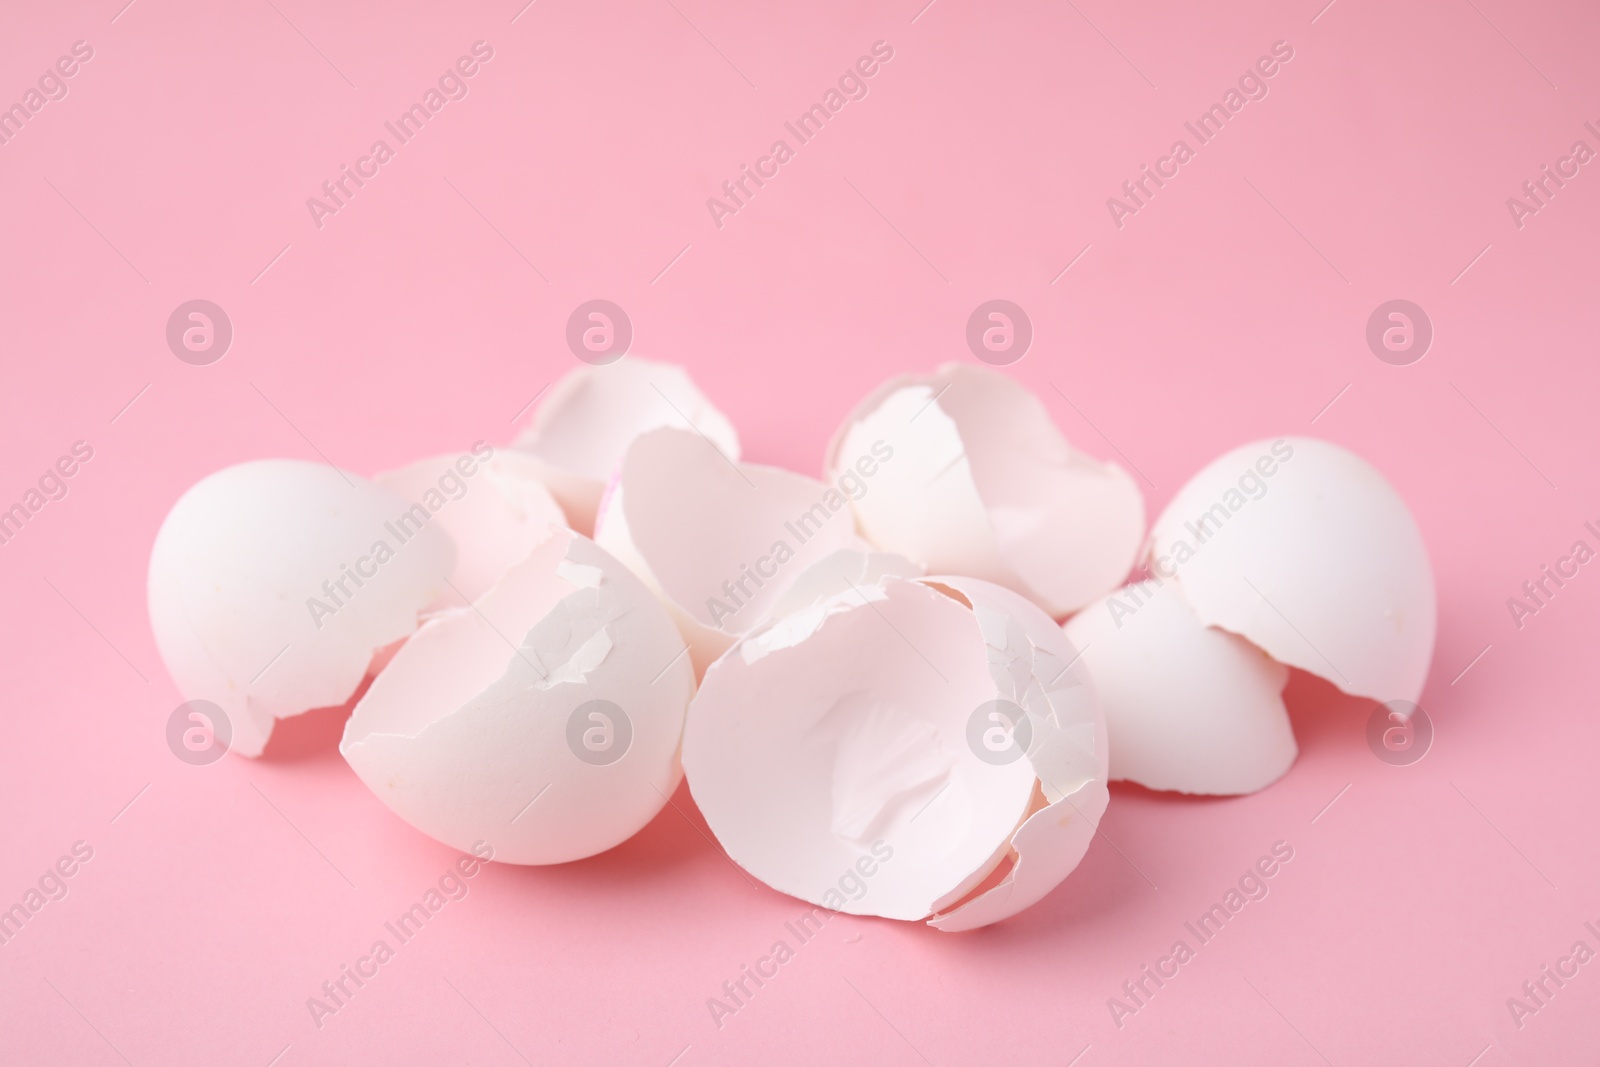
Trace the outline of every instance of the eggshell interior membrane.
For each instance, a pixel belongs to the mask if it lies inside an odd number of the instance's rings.
[[[636,833],[665,805],[681,779],[679,746],[693,679],[684,644],[663,608],[628,569],[585,537],[552,527],[527,559],[514,565],[473,607],[431,619],[404,645],[354,709],[339,749],[360,778],[403,820],[441,842],[466,851],[487,842],[497,860],[521,864],[557,864],[606,851]],[[580,759],[571,738],[571,720],[592,721],[580,708],[596,700],[611,701],[624,715],[632,737],[620,758],[602,766]],[[624,731],[611,721],[613,743]]]
[[[343,703],[356,691],[377,651],[414,632],[420,612],[443,592],[456,555],[450,539],[428,515],[408,515],[408,502],[364,478],[320,464],[291,460],[262,460],[230,467],[204,478],[182,496],[165,519],[152,548],[148,578],[148,600],[153,633],[164,662],[185,698],[212,700],[227,714],[232,730],[231,749],[251,757],[261,753],[277,719]]]
[[[902,554],[934,571],[966,574],[1013,588],[1059,618],[1119,585],[1134,564],[1144,536],[1144,504],[1134,481],[1116,464],[1101,463],[1072,448],[1038,399],[1021,385],[994,371],[949,363],[932,375],[899,377],[883,385],[857,407],[830,446],[827,468],[834,477],[883,440],[894,452],[854,505],[863,534],[877,547]]]
[[[549,525],[565,526],[565,515],[541,480],[541,464],[531,456],[478,443],[469,451],[436,456],[375,476],[375,482],[409,502],[431,509],[439,525],[451,538],[457,549],[456,563],[443,594],[433,608],[462,607],[483,594],[509,566],[525,558],[532,549],[546,538]]]
[[[838,548],[861,545],[845,496],[829,485],[783,469],[733,462],[692,431],[660,428],[638,436],[629,447],[598,518],[596,541],[631,567],[666,605],[688,642],[698,672],[763,619],[784,590],[811,564]]]
[[[704,396],[682,367],[626,356],[606,366],[581,365],[557,382],[538,405],[530,425],[513,447],[540,460],[542,476],[574,529],[587,535],[593,532],[596,514],[607,483],[634,437],[658,426],[675,426],[698,433],[731,459],[740,458],[739,438],[731,422]]]
[[[950,587],[889,576],[875,584],[859,586],[768,624],[747,637],[709,669],[685,727],[684,761],[690,787],[712,830],[735,861],[772,887],[831,910],[918,920],[973,895],[971,926],[1011,914],[1000,898],[1015,897],[1019,908],[1037,897],[1012,889],[1012,870],[998,887],[974,896],[974,891],[1011,856],[1011,839],[1043,791],[1075,790],[1094,780],[1096,727],[1091,699],[1051,701],[1071,687],[1070,672],[1053,671],[1053,691],[1009,653],[1034,654],[1025,629],[1007,614],[1019,608],[1038,617],[1041,634],[1060,652],[1067,643],[1047,617],[1015,595],[978,581],[939,579],[982,591],[975,602],[951,593]],[[980,707],[1000,695],[1021,693],[1029,719],[1042,710],[1026,757],[999,766],[981,759],[968,741],[969,722]],[[1038,766],[1046,766],[1054,783],[1041,783]]]
[[[1105,716],[1109,730],[1112,780],[1130,780],[1151,789],[1215,795],[1245,794],[1264,788],[1287,772],[1297,756],[1297,745],[1281,695],[1289,670],[1237,635],[1203,625],[1174,582],[1154,580],[1132,584],[1089,606],[1066,623],[1063,632],[1078,652]]]
[[[1326,679],[1345,692],[1382,701],[1418,699],[1428,673],[1437,626],[1434,578],[1421,533],[1399,494],[1369,463],[1339,446],[1309,438],[1292,437],[1246,444],[1211,463],[1180,489],[1154,526],[1147,560],[1153,574],[1164,578],[1177,574],[1178,585],[1202,622],[1241,635],[1279,661]]]

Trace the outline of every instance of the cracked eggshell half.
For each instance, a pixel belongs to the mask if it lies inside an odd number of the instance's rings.
[[[443,592],[455,558],[452,542],[434,523],[395,528],[408,503],[370,480],[321,464],[292,460],[261,460],[226,468],[202,479],[180,498],[162,524],[152,548],[148,576],[148,604],[153,633],[162,658],[185,699],[210,699],[227,713],[232,732],[230,747],[246,756],[260,756],[276,720],[343,703],[356,691],[379,651],[415,631],[420,613]]]
[[[1180,489],[1153,527],[1147,561],[1152,573],[1164,579],[1176,575],[1179,587],[1202,622],[1242,636],[1280,662],[1322,677],[1347,693],[1383,702],[1418,699],[1430,666],[1437,624],[1435,587],[1428,553],[1417,525],[1401,497],[1376,469],[1354,453],[1323,440],[1292,437],[1246,444],[1209,464]]]
[[[554,527],[526,559],[514,565],[471,607],[432,618],[403,646],[354,708],[339,749],[363,782],[404,821],[441,842],[466,851],[487,843],[496,860],[520,864],[555,864],[595,855],[631,837],[663,808],[681,780],[679,750],[685,712],[694,681],[683,641],[662,607],[623,564],[574,531]]]
[[[974,579],[884,577],[767,624],[743,639],[708,670],[685,727],[684,761],[690,789],[714,833],[736,863],[772,887],[833,911],[910,920],[928,919],[943,930],[965,930],[1003,919],[1039,899],[1078,863],[1106,803],[1104,721],[1070,664],[1071,650],[1058,627],[1033,604],[1008,590]],[[1006,700],[1015,734],[1002,734],[1000,755],[977,742],[987,724],[982,711]],[[1025,752],[1021,722],[1029,723]]]
[[[1036,903],[1065,879],[1084,857],[1108,804],[1108,727],[1087,679],[1076,662],[1077,654],[1060,629],[1030,601],[1011,590],[967,577],[948,576],[926,580],[963,597],[972,607],[984,639],[990,675],[1000,699],[1021,708],[1031,728],[1025,756],[1039,782],[1025,820],[1008,841],[999,866],[973,894],[941,898],[930,924],[946,932],[961,932],[996,923]]]
[[[779,468],[732,461],[692,431],[661,427],[638,436],[629,447],[597,521],[596,542],[629,565],[669,610],[689,645],[697,674],[766,617],[783,593],[807,568],[836,550],[864,545],[856,534],[847,496],[840,488]],[[860,481],[850,481],[844,488],[853,491]]]
[[[1124,581],[1143,543],[1145,514],[1142,498],[1130,475],[1114,464],[1101,463],[1074,449],[1055,426],[1041,401],[1020,384],[994,371],[949,363],[930,375],[896,377],[878,388],[855,409],[831,442],[826,466],[831,478],[885,446],[893,454],[854,505],[862,534],[877,547],[906,556],[934,572],[969,574],[1018,591],[1058,618],[1077,609]]]
[[[437,518],[437,525],[451,537],[457,549],[456,563],[446,587],[434,610],[464,606],[484,593],[509,566],[521,560],[547,537],[549,526],[565,526],[565,515],[541,480],[541,464],[530,456],[510,450],[499,451],[479,440],[469,452],[436,456],[375,476],[375,482]]]
[[[1289,670],[1241,637],[1203,624],[1173,582],[1148,581],[1132,584],[1089,606],[1066,623],[1063,632],[1078,651],[1108,724],[1112,780],[1130,780],[1151,789],[1213,795],[1247,794],[1264,788],[1287,772],[1297,756],[1297,746],[1282,695]]]
[[[626,356],[609,365],[579,367],[558,381],[537,408],[529,428],[520,435],[513,447],[538,459],[542,480],[550,489],[573,528],[586,535],[592,534],[601,497],[632,439],[658,426],[691,427],[731,459],[738,460],[741,448],[734,426],[703,394],[682,367]]]

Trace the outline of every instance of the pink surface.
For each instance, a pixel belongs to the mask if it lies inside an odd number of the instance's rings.
[[[1600,150],[1599,11],[1577,2],[1115,4],[731,4],[703,0],[406,6],[378,15],[295,1],[106,0],[91,6],[19,5],[0,40],[0,103],[18,99],[80,39],[94,54],[1,150],[6,388],[0,394],[0,505],[15,502],[79,439],[94,456],[0,553],[5,837],[0,902],[18,901],[79,840],[94,853],[0,953],[0,1062],[58,1064],[617,1063],[1548,1064],[1591,1063],[1600,1039],[1600,962],[1587,962],[1536,1013],[1514,1020],[1506,1000],[1600,929],[1595,700],[1600,566],[1589,564],[1519,629],[1505,601],[1600,522],[1594,403],[1600,175],[1587,163],[1537,213],[1514,219],[1506,200],[1582,141]],[[144,612],[144,567],[160,518],[206,472],[253,457],[323,457],[364,474],[514,432],[518,409],[575,363],[562,338],[572,308],[600,296],[629,311],[637,353],[683,363],[740,427],[750,458],[818,473],[826,439],[852,403],[885,376],[966,358],[966,316],[991,297],[1017,301],[1033,319],[1034,347],[1009,371],[1038,391],[1074,443],[1139,469],[1153,514],[1203,462],[1242,441],[1288,433],[1324,435],[1371,458],[1409,499],[1434,555],[1442,628],[1424,704],[1437,728],[1433,751],[1412,767],[1380,763],[1364,744],[1366,706],[1301,676],[1289,688],[1302,755],[1287,777],[1256,797],[1199,802],[1118,786],[1096,843],[1071,879],[1027,914],[972,936],[841,915],[719,1028],[706,1002],[773,945],[803,906],[743,879],[711,843],[686,791],[641,835],[608,855],[556,869],[487,868],[319,1029],[305,1003],[443,875],[454,854],[406,827],[365,790],[336,753],[337,716],[306,724],[297,755],[192,768],[172,757],[162,731],[179,696],[158,659]],[[466,88],[319,229],[305,204],[479,39],[494,49]],[[894,53],[853,100],[719,229],[705,203],[881,39]],[[1279,840],[1294,859],[1137,1013],[1114,1021],[1107,1004]],[[1266,87],[1119,229],[1106,205],[1277,42],[1294,50]],[[168,314],[195,297],[221,304],[236,334],[220,363],[191,367],[166,348]],[[1426,308],[1436,336],[1421,362],[1393,367],[1366,347],[1367,316],[1395,297]]]

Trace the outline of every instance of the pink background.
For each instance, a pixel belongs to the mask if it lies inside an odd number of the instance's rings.
[[[1505,601],[1600,519],[1595,426],[1599,168],[1592,163],[1519,230],[1504,201],[1600,121],[1595,7],[1559,2],[1141,4],[737,4],[707,0],[400,5],[380,15],[301,1],[108,0],[14,10],[0,42],[0,101],[13,101],[80,38],[95,55],[0,153],[6,388],[0,392],[0,503],[11,504],[77,439],[95,456],[0,554],[2,902],[9,905],[80,838],[95,856],[0,954],[0,1062],[54,1064],[619,1063],[1476,1064],[1590,1062],[1600,1039],[1600,962],[1591,962],[1519,1030],[1505,1001],[1600,921],[1595,703],[1600,566],[1591,565],[1519,631]],[[1442,620],[1425,706],[1437,726],[1433,751],[1410,768],[1381,764],[1363,741],[1367,706],[1298,676],[1290,691],[1302,755],[1288,777],[1257,796],[1201,802],[1117,786],[1098,840],[1069,882],[1023,916],[972,936],[840,916],[719,1030],[705,1001],[783,934],[802,905],[744,880],[709,842],[686,791],[641,835],[607,855],[556,869],[489,868],[320,1030],[304,1003],[436,880],[453,856],[391,816],[336,755],[337,717],[307,723],[289,756],[192,768],[172,757],[162,731],[177,701],[145,619],[144,568],[158,522],[185,487],[216,468],[259,456],[319,457],[364,473],[516,432],[513,415],[575,362],[561,339],[571,309],[598,296],[628,309],[640,354],[683,363],[743,432],[749,457],[818,473],[826,439],[854,401],[886,376],[964,358],[967,314],[993,296],[1023,305],[1037,338],[1012,373],[1038,391],[1075,444],[1139,469],[1152,513],[1206,460],[1247,439],[1290,433],[1325,435],[1375,461],[1411,503],[1434,556]],[[316,228],[304,203],[479,38],[495,57],[341,212]],[[869,87],[719,231],[704,203],[880,39],[895,51]],[[1296,851],[1270,888],[1120,1029],[1105,1004],[1279,839]],[[1295,58],[1121,230],[1104,203],[1280,39]],[[170,311],[197,296],[224,306],[237,334],[224,360],[203,368],[180,363],[163,340]],[[1437,336],[1420,363],[1390,367],[1365,346],[1367,315],[1397,296],[1426,308]]]

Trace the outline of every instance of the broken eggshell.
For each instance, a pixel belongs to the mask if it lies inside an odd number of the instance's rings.
[[[1281,695],[1289,670],[1239,636],[1203,625],[1174,583],[1153,580],[1131,584],[1082,610],[1064,625],[1065,635],[1078,652],[1108,724],[1111,780],[1129,780],[1151,789],[1215,795],[1246,794],[1262,789],[1286,773],[1297,756],[1297,745]]]
[[[777,467],[734,462],[692,431],[660,427],[637,437],[628,449],[597,517],[596,542],[627,564],[667,607],[690,647],[697,673],[765,618],[784,591],[808,567],[837,549],[864,546],[855,531],[846,496],[838,488]]]
[[[1280,662],[1324,678],[1345,692],[1383,702],[1419,699],[1430,665],[1437,624],[1434,578],[1422,535],[1401,497],[1376,469],[1354,453],[1326,441],[1295,437],[1246,444],[1210,463],[1181,488],[1153,526],[1147,560],[1151,573],[1165,580],[1176,576],[1178,587],[1202,622],[1242,636]]]
[[[896,554],[851,548],[835,550],[804,569],[767,609],[767,619],[772,620],[797,615],[849,590],[879,584],[889,577],[913,578],[922,577],[924,572],[921,567]]]
[[[164,662],[185,698],[211,700],[227,713],[232,732],[230,747],[247,757],[260,755],[277,720],[344,703],[358,688],[379,650],[414,632],[420,613],[443,592],[456,555],[449,537],[433,523],[408,515],[409,502],[364,478],[321,464],[292,460],[260,460],[227,468],[203,478],[177,501],[163,523],[152,548],[148,576],[148,603],[153,633]]]
[[[586,535],[592,534],[600,501],[611,476],[634,437],[659,426],[691,427],[730,459],[738,460],[741,448],[734,426],[702,393],[682,367],[629,356],[606,365],[584,365],[567,374],[551,388],[535,412],[530,426],[518,438],[513,448],[538,459],[541,479],[550,489],[573,528]]]
[[[830,478],[849,467],[877,441],[887,442],[894,454],[854,506],[862,534],[877,547],[906,556],[932,571],[971,575],[1011,588],[1060,618],[1120,584],[1130,571],[1144,539],[1144,505],[1136,485],[1122,468],[1090,458],[1068,444],[1039,399],[1021,385],[994,371],[949,363],[930,375],[897,377],[879,387],[857,406],[831,442],[826,465]]]
[[[628,839],[660,812],[681,780],[679,748],[686,707],[695,681],[683,641],[665,611],[625,565],[571,529],[552,528],[527,558],[515,564],[471,607],[432,618],[404,645],[355,706],[339,749],[363,782],[402,819],[437,840],[465,851],[487,842],[497,860],[520,864],[557,864],[597,854]]]
[[[499,451],[479,440],[469,452],[436,456],[375,476],[374,481],[416,506],[430,509],[457,548],[456,562],[443,596],[432,608],[462,607],[481,596],[509,566],[521,560],[547,536],[548,527],[566,525],[563,512],[541,480],[541,464],[531,457],[511,450]]]
[[[918,921],[952,932],[987,925],[1024,909],[1060,882],[1081,859],[1107,802],[1105,722],[1071,661],[1074,653],[1056,624],[1023,597],[989,582],[953,577],[914,579],[886,576],[878,583],[849,589],[750,633],[708,669],[685,726],[684,765],[691,791],[714,834],[735,862],[771,887],[831,910]]]

